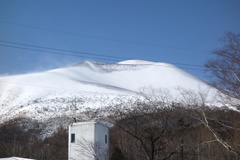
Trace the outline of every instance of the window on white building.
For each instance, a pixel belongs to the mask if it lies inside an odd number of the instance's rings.
[[[107,145],[107,135],[105,135],[105,142]]]
[[[71,143],[75,143],[75,134],[71,134]]]

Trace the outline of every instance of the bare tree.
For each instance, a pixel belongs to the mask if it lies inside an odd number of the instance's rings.
[[[102,145],[100,143],[96,142],[89,141],[83,138],[81,140],[77,141],[77,144],[76,144],[78,147],[77,151],[79,152],[79,157],[84,157],[88,159],[101,160],[107,160],[108,158],[108,149]]]
[[[144,87],[139,89],[139,91],[140,95],[144,97],[148,102],[152,102],[156,103],[157,102],[161,102],[163,104],[167,104],[172,103],[170,102],[174,99],[173,98],[169,90],[170,89],[164,88],[154,88],[151,86],[147,86],[149,87]]]
[[[215,56],[214,58],[208,61],[205,65],[207,71],[210,75],[210,77],[212,81],[212,85],[218,89],[223,93],[233,98],[239,99],[240,101],[240,34],[230,33],[232,32],[227,32],[221,41],[225,44],[224,45],[222,49],[215,50],[213,53]],[[239,156],[240,155],[239,150],[235,148],[226,141],[220,137],[218,133],[213,128],[210,124],[211,124],[211,119],[207,116],[205,111],[201,110],[200,110],[197,115],[195,111],[195,115],[208,130],[212,133],[215,138],[216,141],[218,142],[228,150],[234,153]],[[219,120],[214,122],[218,123],[218,124],[236,131],[238,128],[234,125],[226,125],[222,123]],[[235,105],[239,106],[239,102]]]
[[[222,92],[227,95],[234,98],[240,99],[240,34],[237,34],[229,32],[227,33],[226,33],[224,38],[221,40],[224,44],[223,48],[221,49],[216,50],[212,53],[216,56],[212,59],[211,59],[205,64],[206,70],[212,80],[212,85],[217,88]]]
[[[213,136],[213,139],[208,141],[207,143],[212,142],[217,142],[223,146],[224,148],[233,153],[238,157],[240,156],[240,153],[238,147],[232,143],[227,141],[227,138],[224,138],[223,133],[226,135],[226,133],[229,137],[230,133],[228,132],[234,132],[233,136],[234,135],[235,137],[238,133],[239,134],[240,129],[237,127],[239,124],[239,122],[231,123],[227,122],[225,119],[221,119],[214,117],[215,116],[211,114],[215,111],[213,111],[209,108],[204,107],[204,108],[193,109],[192,112],[193,117],[200,121],[202,125],[208,129]],[[210,110],[211,115],[207,114],[209,113]],[[229,112],[233,112],[235,111],[231,111]],[[218,111],[221,112],[221,110]]]
[[[155,102],[148,103],[144,102],[136,102],[136,106],[132,106],[123,110],[119,109],[120,110],[116,109],[114,114],[109,117],[111,122],[118,128],[123,132],[117,132],[121,135],[117,135],[122,138],[118,142],[121,150],[126,157],[127,154],[127,159],[137,159],[139,160],[144,159],[153,160],[157,159],[161,160],[165,160],[169,159],[180,152],[180,145],[176,144],[177,135],[183,133],[184,127],[180,125],[177,125],[178,120],[174,114],[174,110],[170,106],[170,103],[167,108],[165,103],[162,107],[163,103]]]
[[[229,142],[225,139],[224,139],[220,133],[223,133],[229,130],[233,131],[236,134],[240,134],[234,131],[240,131],[238,127],[239,123],[236,118],[236,122],[232,123],[229,123],[225,120],[227,116],[219,118],[216,117],[219,117],[217,116],[222,115],[221,111],[226,109],[227,110],[234,113],[234,115],[239,114],[238,112],[232,111],[228,108],[216,108],[216,106],[212,106],[212,108],[209,107],[207,103],[206,99],[208,95],[204,91],[203,93],[199,92],[194,92],[186,90],[179,90],[183,99],[184,106],[187,106],[191,111],[191,116],[195,119],[199,121],[201,125],[203,125],[212,135],[211,139],[208,140],[204,142],[201,143],[204,144],[208,144],[213,142],[217,142],[224,147],[224,148],[233,153],[237,156],[240,156],[240,153],[237,147],[232,144],[234,143]],[[211,115],[215,112],[219,114],[220,115]],[[223,114],[229,114],[227,112]]]

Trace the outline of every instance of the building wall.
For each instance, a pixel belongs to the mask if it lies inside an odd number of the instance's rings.
[[[95,139],[96,145],[100,144],[99,145],[98,147],[97,145],[98,154],[98,158],[101,160],[107,160],[108,158],[109,141],[109,130],[108,126],[105,125],[98,122],[95,125]]]
[[[79,123],[73,123],[73,124],[69,126],[69,160],[97,160],[95,159],[102,160],[107,160],[108,158],[109,138],[109,134],[108,127],[105,125],[101,123],[97,122],[83,122]],[[73,133],[75,136],[75,142],[71,142],[72,136]]]

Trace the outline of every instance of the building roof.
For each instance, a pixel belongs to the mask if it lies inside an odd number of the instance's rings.
[[[73,126],[74,124],[74,126],[78,125],[89,124],[99,124],[100,125],[108,128],[107,124],[102,123],[97,121],[88,121],[86,122],[81,122],[73,123],[69,126]]]
[[[9,157],[7,158],[0,158],[0,160],[35,160],[33,159],[24,158],[14,157]]]

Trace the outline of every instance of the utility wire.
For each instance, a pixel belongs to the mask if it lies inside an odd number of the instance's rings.
[[[0,40],[0,42],[8,43],[12,44],[25,46],[38,48],[52,50],[65,52],[78,53],[86,55],[98,56],[103,57],[115,58],[120,59],[132,59],[134,58],[124,57],[112,56],[100,54],[89,53],[87,52],[75,51],[69,50],[59,49],[48,47],[44,47],[40,46],[32,45],[21,43],[20,43],[9,41]]]
[[[134,44],[138,45],[151,46],[159,47],[173,49],[184,50],[198,52],[210,52],[209,50],[205,50],[195,49],[186,48],[170,46],[155,44],[146,43],[140,42],[135,42],[131,41],[123,40],[116,39],[103,37],[90,35],[86,34],[82,34],[76,33],[68,32],[57,30],[50,29],[39,27],[27,25],[23,25],[23,24],[16,23],[0,20],[0,23],[3,23],[11,25],[20,26],[22,27],[35,29],[48,31],[50,32],[54,32],[58,33],[71,35],[75,36],[79,36],[92,38],[105,40],[110,41],[112,41],[124,43]]]
[[[52,54],[56,54],[68,56],[72,56],[84,58],[89,58],[103,60],[108,60],[114,62],[116,62],[120,60],[118,59],[124,60],[129,59],[133,59],[135,58],[124,57],[112,56],[100,54],[92,53],[77,51],[68,50],[52,48],[50,47],[45,47],[33,45],[21,43],[14,42],[8,41],[0,40],[0,42],[11,44],[15,44],[13,45],[0,44],[0,46],[2,46],[14,48],[29,50],[40,52],[48,53]],[[196,67],[200,67],[202,68],[205,66],[191,64],[173,63],[172,64],[188,66]],[[62,53],[50,51],[41,50],[37,49],[22,47],[21,47],[18,45],[24,46],[38,48],[44,49],[57,51],[64,52],[69,52],[67,53]],[[98,57],[80,56],[81,55],[69,54],[70,53],[75,53],[87,55],[94,56],[98,56]],[[102,58],[97,58],[100,57],[106,57],[111,59]],[[186,69],[191,69],[189,68],[183,68]],[[114,59],[112,59],[112,58],[116,58]],[[17,45],[19,46],[16,46]]]
[[[30,50],[44,53],[51,54],[63,55],[70,56],[85,58],[89,58],[93,59],[104,60],[115,62],[118,62],[118,60],[108,59],[93,57],[84,56],[74,55],[66,53],[61,53],[49,51],[42,50],[29,48],[15,46],[0,44],[0,46],[15,48],[20,49],[26,50]],[[184,67],[180,67],[178,68],[192,70],[197,70],[204,71],[203,69],[191,68]],[[179,65],[183,65],[188,66],[197,67],[196,65],[183,64],[177,63]],[[163,66],[160,64],[153,64],[156,65],[161,65],[163,67],[169,67],[174,68],[176,67],[168,66]],[[204,67],[202,66],[198,66],[198,67]],[[145,64],[143,65],[147,65],[149,64]],[[174,64],[173,62],[172,64]]]
[[[10,45],[0,44],[0,46],[2,46],[7,47],[20,49],[27,50],[35,51],[44,53],[49,54],[55,54],[60,55],[71,56],[83,58],[89,58],[101,60],[106,60],[115,62],[118,60],[107,59],[95,57],[83,56],[70,54],[66,53],[62,53],[50,51],[36,49],[23,47]]]

